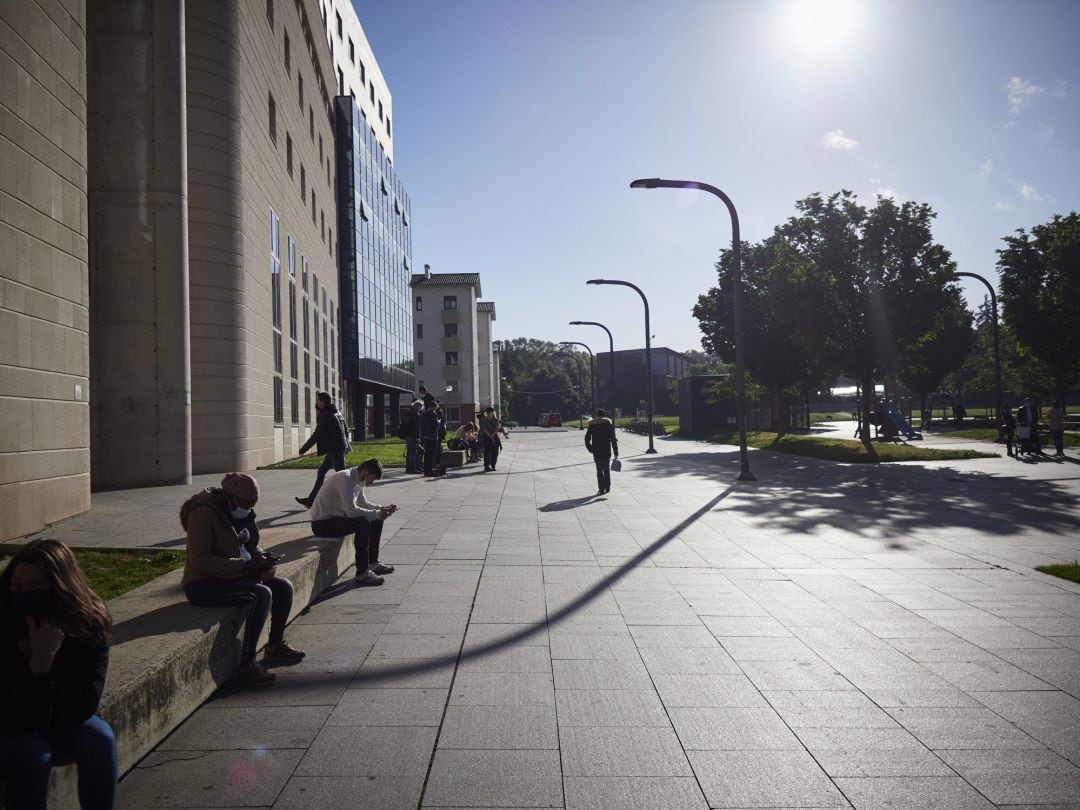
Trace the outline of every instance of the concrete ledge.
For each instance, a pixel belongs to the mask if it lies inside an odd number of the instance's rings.
[[[244,614],[240,608],[199,608],[188,603],[180,586],[182,572],[178,569],[109,602],[115,626],[107,679],[98,713],[110,723],[116,735],[121,777],[132,768],[232,676],[239,662]],[[353,563],[352,545],[341,538],[326,539],[299,535],[300,526],[262,530],[261,545],[283,556],[277,572],[291,581],[295,589],[290,622]],[[50,807],[78,807],[75,767],[54,768],[50,785]],[[259,644],[267,642],[269,619]]]
[[[459,467],[464,465],[466,461],[466,451],[460,450],[448,450],[444,449],[441,454],[441,460],[443,465],[447,467]]]

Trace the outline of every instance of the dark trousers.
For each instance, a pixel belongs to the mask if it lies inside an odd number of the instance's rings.
[[[437,461],[440,447],[440,442],[436,439],[423,438],[422,443],[424,456],[423,469],[425,475],[432,475],[434,466],[439,462]]]
[[[357,517],[338,516],[311,522],[312,533],[318,537],[343,537],[352,532],[357,575],[361,574],[379,561],[379,549],[383,527],[383,520],[369,521],[365,518]]]
[[[1049,430],[1050,434],[1055,447],[1055,451],[1058,455],[1063,454],[1064,441],[1063,443],[1063,430]]]
[[[293,598],[293,588],[290,580],[275,576],[263,583],[256,582],[246,579],[231,579],[209,578],[196,581],[183,587],[189,602],[198,606],[236,605],[246,607],[248,611],[245,627],[240,663],[245,664],[254,660],[258,643],[268,612],[271,618],[269,642],[273,644],[282,642]]]
[[[47,790],[49,774],[53,765],[74,762],[78,769],[78,791],[80,806],[86,810],[111,810],[114,806],[118,769],[115,739],[112,729],[100,716],[93,715],[83,723],[74,723],[45,731],[0,736],[0,776],[4,781],[4,802],[6,807],[44,810],[47,805]]]
[[[308,497],[313,502],[324,482],[326,476],[331,468],[338,472],[345,468],[344,451],[325,454],[323,461],[318,469],[315,483]]]
[[[414,436],[410,436],[405,439],[406,445],[406,472],[411,473],[417,472],[418,466],[417,459],[419,448],[418,449],[419,440]]]
[[[610,470],[610,466],[611,456],[594,455],[594,461],[596,469],[598,489],[606,491],[610,490],[611,483]]]
[[[485,434],[481,439],[485,468],[495,468],[499,452],[499,444],[498,439],[489,437]]]

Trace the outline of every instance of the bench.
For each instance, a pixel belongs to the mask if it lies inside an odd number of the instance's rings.
[[[121,777],[132,768],[232,676],[239,663],[244,612],[236,607],[196,607],[187,602],[180,585],[182,570],[174,571],[108,602],[115,626],[107,677],[98,713],[111,724],[116,736]],[[260,544],[285,557],[278,567],[278,574],[291,580],[295,590],[290,622],[353,563],[353,547],[341,538],[313,538],[305,525],[263,529]],[[76,770],[73,765],[52,769],[49,807],[78,807]],[[265,644],[269,627],[268,620],[259,646]]]

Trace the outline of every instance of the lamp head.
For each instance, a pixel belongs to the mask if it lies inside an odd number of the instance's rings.
[[[590,285],[595,284],[608,284],[609,282],[604,279],[592,279],[585,282]]]
[[[570,324],[568,325],[584,325],[585,323],[586,322],[578,321],[572,321],[568,323]]]
[[[644,178],[640,179],[636,179],[630,183],[630,188],[634,189],[643,188],[650,189],[659,187],[660,182],[660,178]]]

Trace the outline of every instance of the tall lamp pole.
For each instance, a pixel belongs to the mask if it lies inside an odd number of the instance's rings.
[[[1003,405],[1003,393],[1000,354],[999,331],[998,310],[996,300],[996,294],[994,288],[986,278],[973,272],[955,272],[953,276],[973,278],[983,283],[990,293],[992,312],[992,322],[994,345],[994,355],[996,394],[996,412],[994,418],[998,426],[998,441],[1002,441],[1004,437],[1001,422],[1001,417]]]
[[[653,396],[651,350],[651,335],[649,306],[647,298],[640,288],[629,282],[621,280],[599,279],[593,279],[586,282],[591,285],[616,285],[629,287],[637,292],[643,301],[645,317],[646,385],[646,396],[649,446],[646,453],[653,454],[657,452],[654,445],[653,426]]]
[[[596,402],[596,392],[595,355],[589,346],[581,342],[575,341],[562,341],[559,345],[570,346],[574,345],[584,347],[590,356],[590,374],[591,388],[590,413],[595,412]]]
[[[574,358],[578,371],[579,393],[584,398],[584,379],[583,362],[579,353],[571,351],[557,352],[555,356],[561,356]],[[582,427],[579,412],[579,430]]]
[[[568,325],[593,325],[601,328],[607,333],[609,340],[609,395],[611,398],[611,417],[614,421],[615,415],[615,363],[612,332],[603,324],[598,322],[588,321],[571,321]]]
[[[757,480],[749,468],[747,446],[745,409],[745,382],[743,356],[742,295],[740,240],[740,230],[737,212],[730,198],[721,190],[709,184],[695,181],[669,180],[656,178],[634,180],[630,185],[631,188],[669,188],[696,189],[708,192],[722,200],[729,211],[732,227],[733,289],[733,324],[735,333],[736,387],[736,409],[739,428],[739,437],[740,473],[736,479],[750,481]]]

